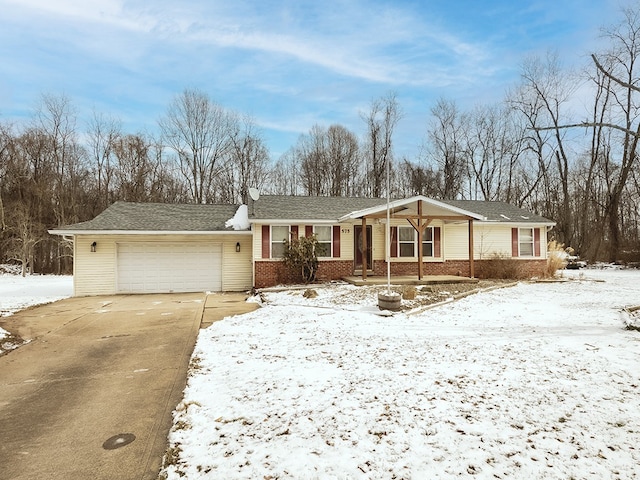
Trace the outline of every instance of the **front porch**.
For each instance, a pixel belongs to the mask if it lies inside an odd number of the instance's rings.
[[[396,284],[411,285],[424,285],[442,283],[475,283],[473,221],[484,220],[483,216],[421,196],[394,201],[387,204],[352,212],[340,218],[339,222],[353,222],[354,273],[344,279],[355,285],[367,285],[386,284],[386,279],[382,267],[391,274]],[[451,232],[445,241],[445,229]],[[370,272],[377,276],[370,279]],[[445,242],[449,244],[445,253]]]
[[[424,275],[420,279],[418,275],[395,275],[391,277],[390,285],[423,285],[446,284],[478,283],[479,279],[452,275]],[[364,286],[387,285],[387,276],[367,276],[364,279],[360,276],[346,276],[341,279],[355,286]]]

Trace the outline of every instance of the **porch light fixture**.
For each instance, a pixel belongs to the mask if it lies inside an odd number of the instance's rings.
[[[236,245],[236,252],[240,252],[241,247],[239,242],[237,242]]]
[[[96,252],[97,243],[95,240],[91,245],[91,252]]]

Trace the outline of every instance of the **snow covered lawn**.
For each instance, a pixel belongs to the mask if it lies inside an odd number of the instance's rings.
[[[624,330],[622,307],[640,304],[640,271],[590,271],[566,272],[576,279],[563,283],[522,284],[475,295],[418,313],[382,317],[374,314],[375,296],[362,295],[363,290],[340,285],[318,291],[319,297],[308,301],[300,291],[265,294],[265,306],[254,313],[225,319],[200,332],[183,401],[176,411],[164,473],[167,478],[353,479],[498,478],[608,479],[636,477],[640,458],[640,332]]]
[[[23,277],[19,275],[9,274],[0,274],[0,317],[8,316],[18,311],[34,305],[48,303],[71,296],[73,292],[73,280],[72,276],[37,275]],[[0,353],[2,353],[2,340],[10,333],[0,328]]]

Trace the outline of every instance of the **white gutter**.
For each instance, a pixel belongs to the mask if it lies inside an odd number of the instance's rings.
[[[339,219],[273,219],[249,219],[249,224],[259,224],[282,225],[293,225],[308,224],[306,225],[315,224],[322,224],[333,225],[337,223],[340,223]]]
[[[553,228],[556,224],[555,222],[531,222],[533,221],[525,222],[506,221],[494,220],[485,220],[483,221],[478,221],[477,224],[496,225],[507,225],[515,227],[523,227],[523,228],[535,226],[544,226],[548,228]]]
[[[228,231],[164,231],[154,230],[150,231],[128,230],[64,230],[52,229],[47,232],[53,235],[65,236],[69,235],[73,236],[82,235],[252,235],[253,231],[249,230],[236,231],[232,230]]]

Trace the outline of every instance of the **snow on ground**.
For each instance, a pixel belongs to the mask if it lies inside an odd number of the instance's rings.
[[[73,276],[33,275],[23,277],[18,274],[0,274],[0,317],[4,317],[31,306],[51,302],[72,296],[73,291]],[[0,328],[0,341],[10,334],[1,328]],[[2,352],[2,346],[0,342],[0,355]]]
[[[264,293],[264,307],[250,314],[228,318],[201,331],[193,356],[189,381],[182,402],[176,411],[164,473],[168,479],[188,478],[335,479],[511,478],[588,479],[638,478],[640,459],[640,332],[624,330],[621,308],[640,304],[640,270],[588,271],[564,273],[575,279],[562,283],[522,283],[512,287],[480,293],[418,313],[384,317],[374,314],[375,297],[358,294],[354,286],[318,289],[319,297],[308,301],[298,292]]]

